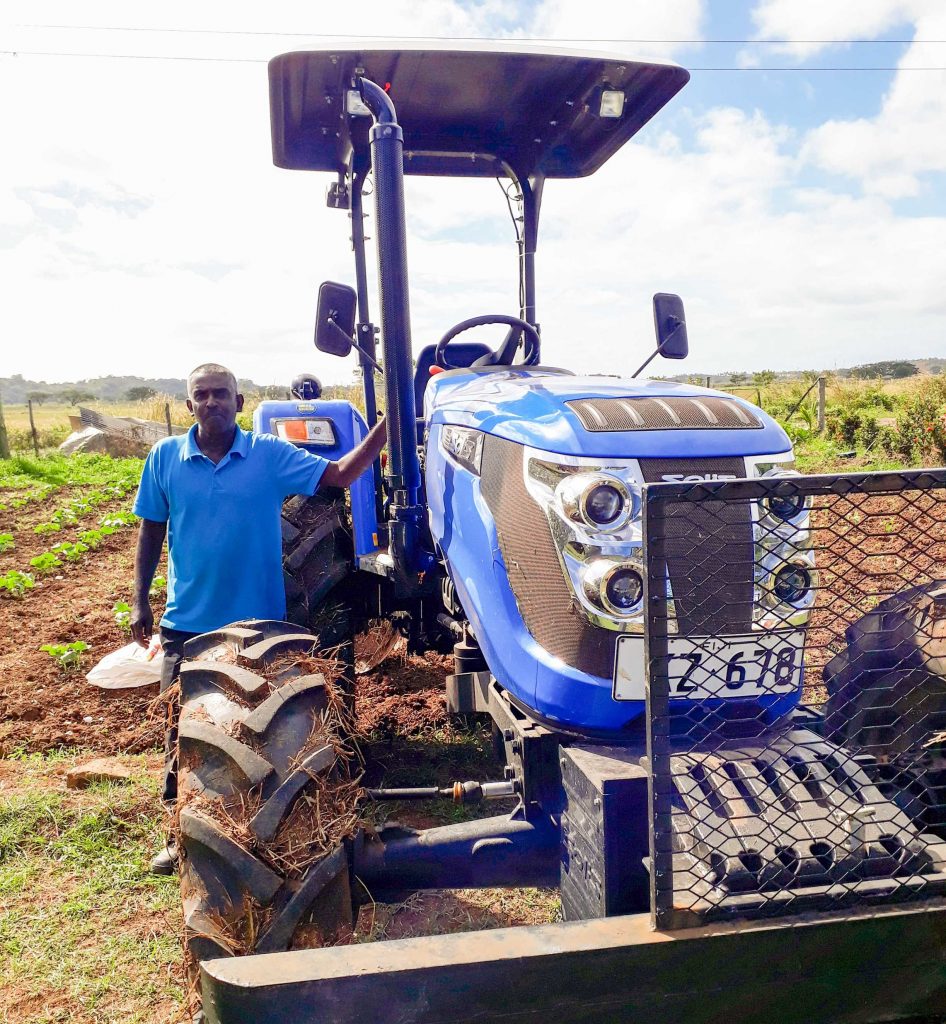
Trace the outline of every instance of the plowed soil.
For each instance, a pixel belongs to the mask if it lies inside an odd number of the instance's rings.
[[[41,751],[59,747],[83,747],[99,753],[138,752],[161,745],[163,725],[148,709],[157,689],[106,692],[87,684],[84,674],[99,658],[129,642],[129,636],[115,623],[113,607],[117,601],[130,601],[136,530],[127,529],[108,537],[80,563],[66,563],[47,576],[37,576],[35,587],[21,598],[0,598],[0,752],[7,755],[14,750]],[[40,650],[42,645],[68,643],[82,640],[91,646],[83,656],[81,671],[66,674],[50,655]],[[30,516],[25,529],[15,529],[16,549],[5,556],[7,568],[28,566],[34,536]],[[51,547],[48,537],[40,537],[39,551]],[[71,538],[65,530],[52,543]],[[160,602],[154,602],[156,617],[162,610]]]
[[[130,642],[128,634],[115,623],[113,605],[131,599],[136,529],[119,530],[78,563],[64,562],[61,568],[45,576],[36,574],[36,585],[21,598],[0,597],[0,757],[16,751],[36,752],[65,747],[83,748],[99,754],[134,753],[162,746],[164,709],[154,705],[157,686],[133,690],[102,691],[86,682],[85,674],[100,658]],[[370,673],[358,677],[356,701],[359,731],[377,736],[428,735],[448,726],[443,681],[451,660],[432,651],[423,656],[405,654],[402,645],[395,645],[392,654]],[[0,555],[0,571],[28,568],[29,559],[61,541],[74,541],[83,523],[46,536],[34,534],[34,524],[48,520],[51,499],[18,510],[12,523],[5,515],[0,531],[14,533],[15,548]],[[77,672],[65,673],[51,656],[39,649],[46,644],[63,644],[81,640],[90,645]],[[152,600],[156,622],[163,610],[162,600]],[[59,491],[53,503],[59,503],[66,492]],[[128,507],[127,498],[113,507]]]
[[[809,703],[821,703],[827,695],[821,679],[822,668],[846,646],[845,629],[890,595],[946,578],[946,505],[937,494],[914,490],[895,494],[821,496],[814,499],[812,518],[814,529],[813,538],[818,576],[818,592],[806,639],[805,660],[807,670],[805,700]]]

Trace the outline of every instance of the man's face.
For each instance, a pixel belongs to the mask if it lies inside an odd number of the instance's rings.
[[[219,373],[204,373],[191,378],[187,406],[194,416],[202,432],[218,435],[234,428],[237,414],[243,409],[243,396],[237,393],[231,381],[227,375]]]

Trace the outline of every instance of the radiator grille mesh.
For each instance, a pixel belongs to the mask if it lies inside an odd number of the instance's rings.
[[[617,431],[691,429],[760,429],[763,424],[755,414],[733,400],[714,397],[665,397],[659,398],[641,397],[580,399],[566,403],[579,419],[585,429],[592,432]]]
[[[683,636],[732,635],[750,633],[752,621],[754,550],[749,502],[708,501],[669,503],[665,531],[667,562],[679,633]],[[640,459],[639,463],[645,483],[661,482],[667,476],[675,474],[741,478],[745,476],[744,460],[740,458],[709,458],[705,459]]]
[[[545,514],[525,490],[522,474],[523,448],[518,444],[487,435],[485,442],[482,466],[482,493],[495,519],[499,543],[511,586],[527,629],[543,648],[572,667],[596,677],[610,678],[613,672],[615,643],[619,634],[592,625],[575,605],[564,576]]]

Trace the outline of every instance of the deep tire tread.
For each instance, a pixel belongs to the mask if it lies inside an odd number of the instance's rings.
[[[221,934],[220,928],[258,914],[265,927],[247,929],[257,940],[252,949],[270,951],[289,948],[298,925],[313,912],[318,916],[322,899],[332,912],[347,903],[347,919],[334,922],[341,928],[352,926],[347,853],[342,845],[306,868],[301,878],[290,878],[263,860],[248,842],[249,850],[226,834],[200,802],[222,798],[230,806],[258,807],[245,825],[261,845],[271,844],[296,802],[316,777],[332,770],[336,756],[330,733],[313,750],[307,750],[330,699],[321,674],[293,675],[276,684],[259,674],[288,653],[308,654],[316,639],[289,622],[249,621],[229,626],[191,642],[200,659],[181,667],[180,771],[180,840],[183,856],[181,875],[190,952],[197,958],[220,954],[221,949],[243,947],[244,938]],[[222,646],[236,655],[238,664],[204,659]],[[230,723],[225,729],[206,716],[225,715]],[[198,793],[193,808],[187,804]]]

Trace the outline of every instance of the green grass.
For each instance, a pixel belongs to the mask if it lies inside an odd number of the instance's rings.
[[[42,487],[46,488],[79,485],[104,485],[129,481],[136,482],[141,470],[142,460],[135,458],[116,458],[102,453],[85,453],[69,456],[53,453],[38,457],[17,455],[7,460],[0,460],[0,487],[16,489]]]
[[[180,1003],[179,965],[181,960],[179,902],[176,880],[153,877],[146,870],[163,828],[156,773],[146,772],[144,759],[128,759],[137,767],[130,782],[101,784],[79,792],[65,789],[64,769],[78,760],[74,752],[49,756],[31,755],[8,760],[3,766],[5,780],[12,775],[14,782],[0,798],[0,1019],[11,1022],[151,1022],[166,1019]]]
[[[904,461],[888,457],[882,452],[866,451],[862,449],[847,449],[825,436],[816,435],[797,440],[794,446],[796,469],[805,474],[879,471],[909,468]],[[854,450],[854,455],[849,458],[846,453]]]

